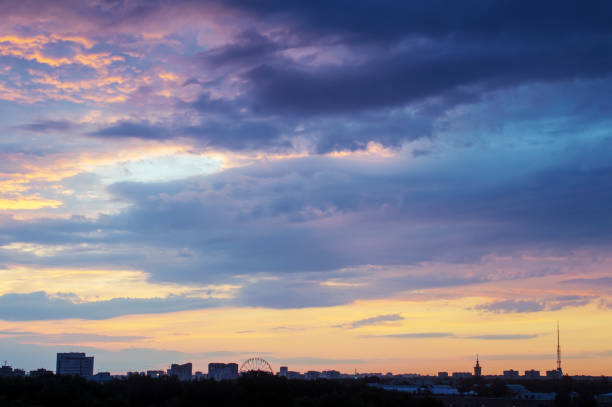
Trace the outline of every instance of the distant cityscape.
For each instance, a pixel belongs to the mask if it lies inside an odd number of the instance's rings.
[[[73,376],[78,375],[93,381],[102,382],[118,378],[124,378],[132,376],[143,376],[158,378],[166,376],[175,377],[182,381],[212,379],[217,381],[238,379],[241,374],[256,372],[292,379],[306,380],[327,379],[355,379],[373,377],[388,379],[420,379],[424,382],[435,379],[440,380],[456,380],[477,377],[512,379],[558,379],[563,377],[563,372],[560,365],[554,369],[548,370],[543,374],[538,370],[532,369],[524,370],[522,375],[518,370],[510,369],[503,371],[501,375],[484,375],[478,354],[472,371],[462,371],[454,372],[440,371],[435,375],[424,375],[413,373],[394,374],[390,373],[365,373],[361,372],[343,373],[337,370],[324,370],[320,371],[310,370],[303,373],[298,371],[289,370],[289,366],[282,366],[275,372],[270,364],[264,359],[257,357],[248,359],[240,365],[233,362],[225,363],[209,362],[207,374],[200,371],[193,372],[193,366],[191,362],[181,364],[173,363],[167,370],[129,371],[125,374],[112,374],[108,372],[99,372],[94,374],[94,356],[89,356],[82,352],[57,353],[55,372],[42,368],[27,372],[23,369],[14,368],[5,362],[0,368],[0,376],[29,376],[33,377],[49,375],[66,375]],[[572,376],[574,377],[597,378],[603,376]]]
[[[522,376],[519,371],[512,369],[504,370],[502,375],[483,375],[483,367],[477,354],[473,371],[455,372],[439,371],[437,375],[364,373],[359,372],[343,373],[337,370],[307,371],[303,373],[291,370],[286,366],[280,366],[276,373],[268,361],[258,357],[249,358],[241,364],[232,362],[228,363],[209,363],[207,374],[200,371],[193,372],[193,363],[172,363],[168,369],[162,370],[131,371],[121,375],[116,375],[109,372],[99,372],[94,374],[94,357],[82,352],[57,353],[55,371],[41,368],[27,372],[22,369],[12,367],[5,363],[0,369],[0,377],[21,377],[40,378],[58,376],[80,376],[89,381],[102,384],[116,380],[128,380],[135,377],[145,377],[153,379],[174,378],[182,382],[194,382],[208,380],[219,381],[236,381],[241,375],[266,375],[293,380],[364,380],[371,386],[390,391],[395,391],[417,395],[430,395],[441,399],[454,397],[467,398],[482,396],[472,389],[466,390],[464,384],[468,381],[503,381],[505,390],[511,399],[522,403],[537,402],[549,405],[558,398],[557,392],[532,391],[518,381],[524,380],[526,384],[541,380],[559,380],[565,377],[561,368],[560,352],[558,352],[557,368],[546,371],[544,375],[538,370],[524,370]],[[596,396],[600,405],[612,405],[612,392]],[[610,380],[603,376],[571,376],[572,380],[588,381],[593,380]],[[577,392],[570,397],[579,397]]]
[[[380,373],[358,373],[356,369],[354,373],[342,373],[336,370],[310,371],[303,373],[296,371],[289,370],[288,366],[281,366],[276,373],[270,363],[261,357],[252,357],[243,362],[240,366],[236,363],[209,363],[207,374],[200,371],[193,372],[193,366],[190,362],[182,364],[171,364],[170,368],[163,370],[129,371],[124,375],[113,375],[109,372],[99,372],[94,375],[94,356],[89,356],[81,352],[69,352],[67,353],[57,353],[55,372],[42,368],[30,371],[28,376],[61,375],[78,375],[94,381],[102,382],[118,378],[134,376],[146,376],[156,378],[167,376],[173,376],[182,381],[213,379],[217,381],[224,380],[235,380],[242,374],[253,372],[259,372],[291,379],[311,380],[322,379],[342,379],[374,377],[390,379],[412,379],[419,378],[444,380],[448,379],[455,380],[477,377],[484,377],[480,359],[477,354],[473,371],[453,372],[439,371],[436,376],[424,375],[413,373],[404,374]],[[556,367],[542,374],[539,370],[531,369],[524,371],[522,376],[518,370],[511,369],[503,370],[502,375],[489,375],[485,377],[511,379],[537,379],[541,378],[558,379],[563,377],[563,372],[561,364],[561,353],[559,323],[557,329]],[[25,370],[11,367],[6,362],[0,368],[0,376],[27,376]],[[594,376],[576,376],[589,378]]]

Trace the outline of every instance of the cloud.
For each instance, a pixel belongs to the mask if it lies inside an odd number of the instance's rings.
[[[597,278],[576,278],[560,281],[560,284],[577,285],[583,285],[600,287],[602,286],[606,287],[608,286],[612,286],[612,277],[601,277]]]
[[[147,122],[141,122],[137,123],[128,121],[122,121],[108,127],[102,128],[96,131],[89,133],[90,136],[116,138],[133,138],[156,139],[162,139],[170,137],[170,135],[163,126],[153,125]]]
[[[546,360],[553,361],[555,356],[553,352],[549,354],[496,354],[486,355],[486,360]],[[566,359],[578,359],[601,358],[606,358],[612,356],[612,350],[602,350],[604,351],[588,352],[564,353],[563,358]]]
[[[73,128],[74,124],[69,121],[47,120],[41,120],[37,121],[18,126],[15,126],[19,129],[26,130],[32,132],[42,133],[47,132],[57,132],[69,130]]]
[[[471,335],[459,335],[449,332],[426,332],[422,333],[401,333],[395,334],[373,335],[362,335],[365,337],[397,338],[413,339],[430,338],[444,338],[463,339],[476,340],[497,341],[525,340],[532,339],[540,335],[537,334],[493,334]]]
[[[376,337],[389,338],[412,339],[416,339],[439,338],[453,338],[457,337],[452,333],[448,332],[419,332],[417,333],[400,333],[396,334],[376,335],[363,335],[366,337]]]
[[[492,341],[501,340],[526,340],[535,338],[539,336],[538,334],[490,334],[486,335],[480,335],[468,336],[462,337],[466,339],[489,340],[494,340]]]
[[[287,357],[269,357],[265,357],[270,361],[278,363],[288,364],[292,364],[315,365],[334,365],[336,366],[342,364],[364,364],[366,361],[362,359],[337,359],[331,358],[311,357],[307,356]]]
[[[341,328],[354,329],[366,326],[384,324],[385,322],[389,322],[405,320],[405,318],[399,314],[387,314],[383,315],[380,315],[351,322],[335,325],[333,327]]]
[[[502,277],[496,271],[479,268],[479,272],[462,272],[458,264],[477,264],[489,253],[513,255],[536,249],[553,254],[588,248],[605,248],[612,242],[611,223],[605,203],[612,197],[604,186],[611,171],[603,160],[611,145],[602,142],[599,155],[592,156],[591,166],[572,172],[569,163],[509,176],[499,174],[488,158],[456,157],[450,167],[433,165],[438,161],[434,156],[421,157],[422,166],[401,155],[383,163],[319,157],[274,161],[221,171],[214,174],[164,182],[128,182],[112,184],[107,190],[123,208],[115,213],[88,218],[16,220],[9,217],[1,218],[0,241],[4,247],[16,242],[60,248],[44,259],[46,266],[106,266],[142,269],[158,281],[221,283],[244,281],[234,300],[235,305],[286,308],[340,305],[359,299],[386,298],[402,292],[485,283]],[[533,298],[481,305],[479,309],[500,312],[537,310],[588,302],[590,298],[559,299]],[[525,263],[521,278],[566,272],[571,265],[552,261],[543,265]],[[0,249],[0,262],[8,264],[38,264],[42,260],[30,252]],[[422,265],[431,262],[456,266],[433,271]],[[267,277],[254,282],[237,278],[250,275]],[[520,168],[521,159],[512,163]],[[380,268],[390,272],[381,276]],[[564,216],[571,209],[573,216]]]
[[[209,308],[219,306],[220,302],[216,300],[178,296],[171,296],[164,298],[116,298],[104,301],[80,302],[71,301],[75,296],[52,297],[43,292],[35,292],[27,294],[5,294],[0,297],[0,319],[10,321],[21,321],[67,319],[74,318],[97,320],[132,314],[144,314],[181,311],[192,309]]]
[[[586,296],[569,295],[559,297],[545,298],[541,300],[508,300],[496,301],[489,303],[477,305],[473,309],[496,313],[525,313],[545,311],[555,311],[567,307],[574,307],[583,306],[591,302],[595,298]]]
[[[475,306],[474,309],[497,313],[517,313],[536,312],[545,310],[545,304],[535,300],[503,300]]]
[[[60,66],[7,54],[6,92],[20,91],[52,108],[41,120],[37,105],[2,112],[9,129],[0,162],[0,172],[32,177],[32,160],[44,161],[57,185],[14,182],[5,189],[32,188],[32,196],[55,195],[44,202],[62,202],[55,208],[39,208],[27,217],[9,215],[25,209],[12,204],[0,220],[0,262],[8,264],[91,267],[100,265],[142,269],[157,281],[241,283],[234,305],[290,308],[343,305],[359,299],[386,298],[441,288],[491,282],[501,278],[495,270],[453,272],[428,268],[427,264],[478,265],[486,255],[512,256],[525,251],[564,253],[610,251],[612,223],[609,210],[612,144],[608,137],[611,88],[610,28],[603,5],[578,11],[567,3],[556,4],[555,13],[540,5],[511,10],[507,3],[492,6],[476,0],[463,7],[366,2],[353,5],[349,14],[341,3],[332,2],[323,10],[294,2],[242,3],[134,3],[106,5],[68,2],[40,7],[2,5],[1,17],[39,28],[41,34],[16,32],[10,46],[42,45],[40,57],[81,61]],[[74,171],[93,171],[90,156],[143,146],[167,145],[171,139],[196,154],[219,149],[242,165],[244,157],[255,164],[169,182],[120,182],[103,189],[101,174],[85,173],[75,176],[99,182],[93,192],[88,181],[75,184],[73,197],[61,197],[57,191],[70,183],[57,168],[67,161],[77,160]],[[583,304],[593,300],[586,296],[572,299],[532,298],[480,305],[482,310],[522,312]],[[550,264],[526,269],[520,278],[566,272],[570,266]],[[178,297],[174,306],[168,298],[159,309],[198,306]],[[87,130],[59,118],[86,115]],[[49,248],[44,259],[16,247]],[[55,315],[79,314],[72,305],[42,298],[70,310]],[[300,159],[267,156],[280,151],[308,157]]]
[[[68,345],[76,343],[102,343],[125,342],[139,341],[149,339],[148,337],[131,335],[110,335],[87,333],[68,333],[48,334],[36,332],[20,331],[0,331],[0,335],[15,341],[22,343],[35,343],[47,345],[56,344],[63,344]]]

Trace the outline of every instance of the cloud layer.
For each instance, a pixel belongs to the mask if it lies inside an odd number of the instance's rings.
[[[55,1],[26,0],[0,3],[0,303],[1,330],[48,321],[99,323],[166,313],[205,315],[215,309],[317,314],[310,323],[344,335],[372,334],[366,340],[402,338],[498,341],[539,339],[530,332],[482,328],[496,319],[572,316],[577,325],[586,309],[605,320],[611,304],[610,273],[612,240],[611,189],[612,45],[611,6],[603,1],[577,5],[568,1],[521,4],[472,0],[453,6],[446,2],[336,1],[319,2],[277,1]],[[422,304],[432,304],[472,318],[473,336],[428,325],[411,311],[430,309]],[[324,322],[321,310],[355,309],[366,302],[377,305],[376,311],[344,313]],[[320,352],[310,361],[340,360],[354,364],[362,359],[350,355],[336,359]],[[238,326],[231,329],[245,339],[261,334],[261,330]],[[404,301],[405,307],[379,305]]]

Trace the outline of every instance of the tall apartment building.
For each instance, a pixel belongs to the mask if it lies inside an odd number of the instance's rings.
[[[68,375],[93,376],[94,356],[87,356],[83,353],[70,352],[72,353],[57,353],[56,368],[56,375]]]

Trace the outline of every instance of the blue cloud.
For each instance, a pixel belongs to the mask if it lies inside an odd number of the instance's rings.
[[[386,314],[384,315],[380,315],[342,324],[335,325],[334,327],[342,328],[346,328],[353,329],[365,326],[375,325],[379,325],[388,322],[393,322],[398,321],[405,320],[405,318],[399,314]]]
[[[65,297],[52,297],[43,292],[36,292],[27,294],[5,294],[0,297],[0,320],[17,321],[63,319],[77,318],[84,319],[106,319],[129,314],[145,314],[171,312],[215,307],[220,305],[219,301],[197,298],[191,298],[180,296],[171,296],[164,298],[149,298],[145,299],[127,298],[117,298],[104,301],[82,302],[76,303]]]

